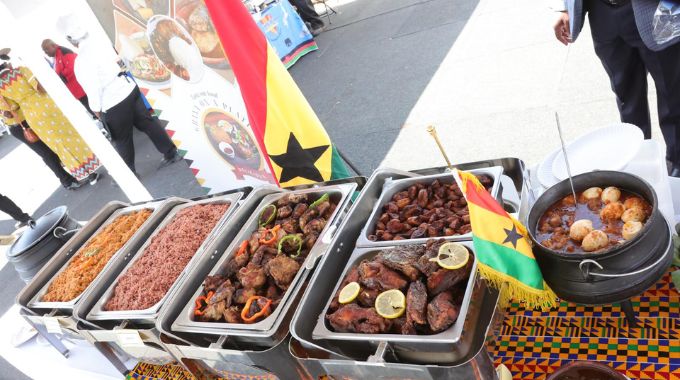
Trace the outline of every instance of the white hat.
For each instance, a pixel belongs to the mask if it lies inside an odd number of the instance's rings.
[[[75,41],[79,41],[86,37],[88,33],[86,29],[82,25],[80,21],[76,15],[72,13],[65,15],[61,16],[57,21],[57,29],[62,33],[66,35],[70,40]]]

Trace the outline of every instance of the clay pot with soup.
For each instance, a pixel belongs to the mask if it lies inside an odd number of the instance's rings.
[[[668,255],[670,243],[670,229],[658,209],[656,193],[652,187],[641,178],[627,173],[610,171],[599,171],[574,176],[575,200],[568,180],[560,182],[541,195],[531,209],[527,225],[534,246],[533,250],[547,284],[563,299],[586,304],[596,304],[620,301],[643,291],[661,277],[667,266],[663,266]],[[629,274],[650,266],[654,267],[636,274]],[[601,276],[627,274],[620,277]]]

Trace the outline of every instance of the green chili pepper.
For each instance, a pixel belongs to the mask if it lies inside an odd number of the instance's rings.
[[[297,243],[298,247],[297,251],[295,255],[291,255],[291,257],[296,257],[300,255],[303,242],[302,238],[297,234],[288,234],[281,239],[278,244],[278,254],[282,253],[283,244],[287,241],[292,239],[294,244]]]
[[[310,210],[312,208],[314,208],[326,201],[328,201],[330,196],[329,193],[325,193],[318,199],[309,206]]]
[[[263,227],[267,225],[272,221],[273,221],[277,213],[277,207],[273,204],[271,204],[264,207],[258,218],[258,223],[260,227]],[[269,208],[273,208],[273,210],[266,221],[262,221],[262,219],[265,214]]]

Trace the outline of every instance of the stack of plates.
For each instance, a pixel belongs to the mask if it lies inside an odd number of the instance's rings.
[[[607,127],[601,128],[582,135],[566,146],[572,176],[596,170],[622,170],[635,156],[639,150],[644,138],[642,131],[634,125],[625,123],[617,123]],[[542,186],[548,188],[563,180],[568,178],[567,167],[561,147],[556,149],[545,158],[537,168],[537,176]]]

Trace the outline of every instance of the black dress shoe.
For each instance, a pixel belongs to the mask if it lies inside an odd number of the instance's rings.
[[[174,155],[169,158],[164,158],[161,162],[158,168],[162,168],[170,165],[181,160],[183,157],[178,153],[180,152],[175,151]]]
[[[669,175],[673,177],[680,178],[680,166],[674,165],[672,169],[671,170]]]

